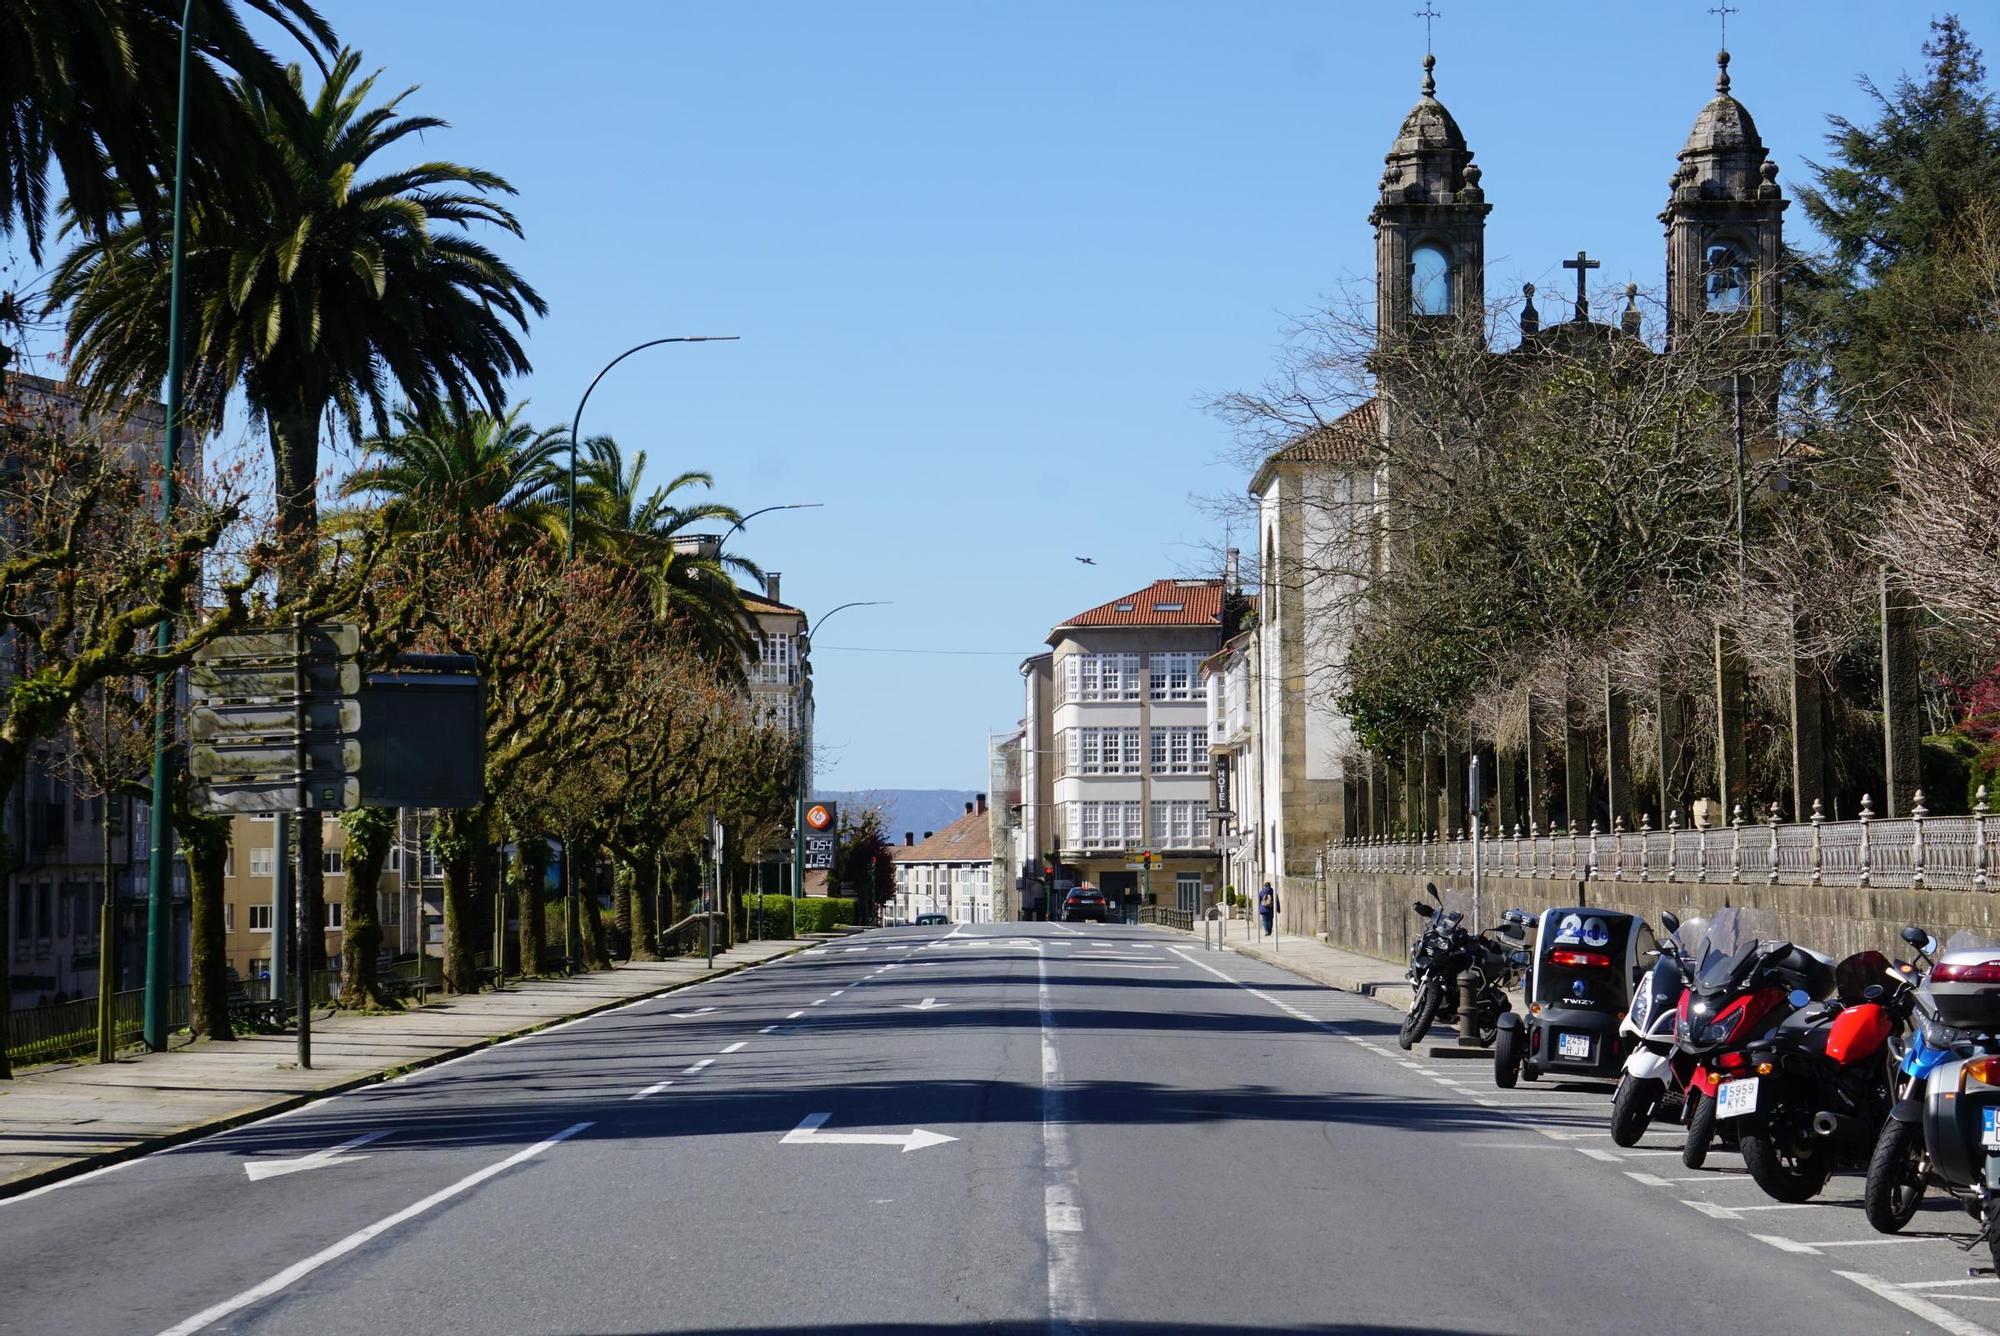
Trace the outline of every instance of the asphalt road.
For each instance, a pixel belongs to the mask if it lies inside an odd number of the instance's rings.
[[[1702,1175],[1681,1168],[1671,1130],[1625,1152],[1610,1146],[1603,1087],[1493,1089],[1484,1064],[1413,1058],[1394,1048],[1394,1015],[1377,1004],[1148,928],[984,925],[877,932],[574,1024],[0,1205],[0,1333],[563,1333],[1183,1333],[1910,1332],[2000,1331],[2000,1282],[1966,1277],[1962,1215],[1929,1210],[1896,1241],[1870,1234],[1856,1207],[1859,1180],[1837,1177],[1822,1206],[1776,1207],[1720,1152]]]

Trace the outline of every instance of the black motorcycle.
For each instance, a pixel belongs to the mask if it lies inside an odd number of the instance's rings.
[[[1459,1024],[1459,977],[1469,971],[1476,975],[1474,1029],[1481,1044],[1491,1046],[1497,1036],[1499,1016],[1511,1009],[1505,990],[1519,964],[1516,944],[1526,938],[1525,930],[1510,920],[1494,930],[1475,934],[1463,926],[1463,913],[1444,908],[1434,883],[1424,889],[1438,905],[1414,902],[1413,909],[1425,922],[1424,930],[1412,947],[1407,975],[1413,990],[1413,1004],[1399,1032],[1398,1043],[1406,1051],[1422,1040],[1434,1023]]]

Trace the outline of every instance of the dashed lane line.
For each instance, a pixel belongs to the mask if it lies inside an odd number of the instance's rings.
[[[639,1100],[648,1098],[665,1090],[674,1084],[672,1080],[664,1080],[637,1092],[627,1098],[631,1100]]]
[[[714,1058],[702,1058],[684,1070],[683,1075],[692,1075],[697,1074],[714,1062]]]
[[[729,1054],[737,1052],[747,1046],[748,1040],[743,1041],[737,1041],[727,1046],[721,1050],[721,1054]]]

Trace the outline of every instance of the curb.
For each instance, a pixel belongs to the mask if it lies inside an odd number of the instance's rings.
[[[313,1103],[439,1065],[561,1025],[716,980],[796,955],[824,942],[808,938],[788,950],[763,959],[735,965],[635,995],[611,1000],[511,1031],[477,1040],[407,1063],[350,1076],[330,1084],[289,1095],[265,1104],[198,1122],[118,1148],[88,1155],[0,1185],[0,1203],[46,1186],[262,1121]]]

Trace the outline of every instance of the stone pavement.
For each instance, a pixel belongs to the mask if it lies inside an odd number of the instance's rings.
[[[1342,990],[1367,995],[1396,1010],[1407,1013],[1413,997],[1404,975],[1406,966],[1330,946],[1317,938],[1282,935],[1275,939],[1260,935],[1254,922],[1235,921],[1222,924],[1207,923],[1212,935],[1218,926],[1227,930],[1219,940],[1226,949],[1265,961],[1319,983]],[[1203,940],[1203,921],[1197,920],[1192,934],[1198,943]]]
[[[203,1041],[165,1052],[124,1057],[109,1065],[79,1064],[32,1069],[0,1085],[0,1197],[266,1116],[415,1067],[431,1065],[552,1024],[729,973],[808,948],[837,934],[745,943],[718,954],[712,971],[700,957],[621,965],[611,971],[509,984],[504,992],[436,998],[424,1006],[389,1015],[314,1015],[311,1071],[296,1066],[296,1036],[288,1034],[241,1036],[233,1042]]]

